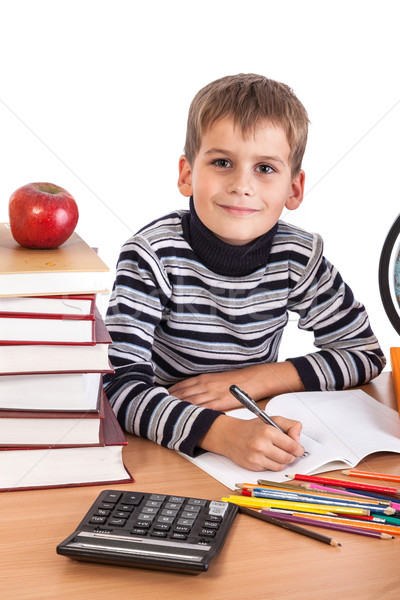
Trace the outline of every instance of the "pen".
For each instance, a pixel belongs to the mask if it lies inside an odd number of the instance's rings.
[[[245,407],[267,424],[271,425],[283,433],[285,433],[266,413],[265,411],[261,410],[254,400],[247,394],[236,385],[231,385],[229,389],[230,393]]]
[[[229,389],[230,393],[246,408],[258,417],[265,423],[271,425],[286,435],[287,435],[267,414],[264,410],[261,410],[255,401],[247,394],[236,385],[231,385]],[[308,452],[305,451],[303,456],[308,456]]]

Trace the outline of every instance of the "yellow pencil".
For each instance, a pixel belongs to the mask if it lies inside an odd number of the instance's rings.
[[[240,506],[246,506],[252,508],[260,508],[271,507],[284,508],[307,512],[313,512],[316,510],[323,513],[327,513],[328,512],[361,515],[369,515],[370,511],[366,509],[355,508],[351,507],[335,505],[326,505],[297,502],[293,501],[276,500],[270,499],[241,496],[233,496],[223,497],[222,500],[236,504]]]

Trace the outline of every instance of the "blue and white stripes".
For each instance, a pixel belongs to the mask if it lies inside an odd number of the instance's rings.
[[[181,222],[184,211],[178,211],[154,222],[127,241],[121,251],[115,283],[106,320],[113,342],[109,355],[116,372],[105,376],[106,391],[121,424],[128,431],[153,440],[160,444],[193,455],[197,443],[220,413],[180,401],[168,394],[168,386],[179,380],[196,375],[277,361],[281,336],[288,319],[288,311],[299,313],[299,328],[313,331],[318,352],[291,359],[307,390],[340,389],[366,382],[380,373],[386,361],[371,330],[364,307],[353,299],[353,295],[336,270],[323,256],[322,240],[317,236],[280,221],[272,243],[268,263],[261,268],[245,276],[233,277],[219,275],[202,264],[184,237]]]

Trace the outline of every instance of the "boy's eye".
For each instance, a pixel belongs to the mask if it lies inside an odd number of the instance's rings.
[[[256,167],[256,170],[263,174],[268,174],[274,172],[274,170],[270,165],[266,164],[261,164]]]
[[[218,159],[214,160],[213,163],[211,163],[220,168],[227,168],[231,166],[231,164],[229,160],[225,159]]]

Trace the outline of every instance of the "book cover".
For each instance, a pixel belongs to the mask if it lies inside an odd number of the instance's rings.
[[[95,372],[93,373],[59,373],[55,374],[49,373],[41,374],[5,375],[0,376],[0,418],[2,410],[70,412],[99,412],[102,383],[101,373]]]
[[[5,375],[30,374],[37,373],[43,374],[47,373],[102,372],[113,372],[108,356],[108,349],[112,340],[97,307],[95,308],[94,345],[75,345],[55,344],[51,345],[41,344],[20,344],[0,343],[0,376]]]
[[[16,491],[34,489],[43,489],[57,487],[66,487],[121,483],[132,483],[134,479],[124,464],[122,449],[128,443],[107,399],[104,404],[104,442],[95,446],[61,447],[43,447],[39,448],[17,447],[0,448],[0,491]]]
[[[95,332],[94,318],[91,314],[82,316],[70,315],[23,313],[4,313],[0,312],[0,343],[17,344],[95,344],[94,334]]]
[[[33,313],[38,315],[51,314],[67,316],[72,315],[78,317],[82,317],[91,315],[94,319],[95,305],[96,294],[68,295],[63,295],[55,296],[28,296],[0,297],[0,313],[18,313],[29,314]]]
[[[20,246],[13,238],[8,224],[0,223],[0,296],[23,296],[98,293],[106,293],[109,269],[94,250],[75,232],[71,236],[62,246],[54,249],[31,249]]]
[[[101,423],[104,418],[104,407],[106,399],[104,392],[100,387],[101,398],[99,411],[74,412],[68,411],[4,410],[0,411],[0,446],[10,447],[15,446],[40,446],[47,445],[56,446],[85,445],[98,444],[103,441]]]

